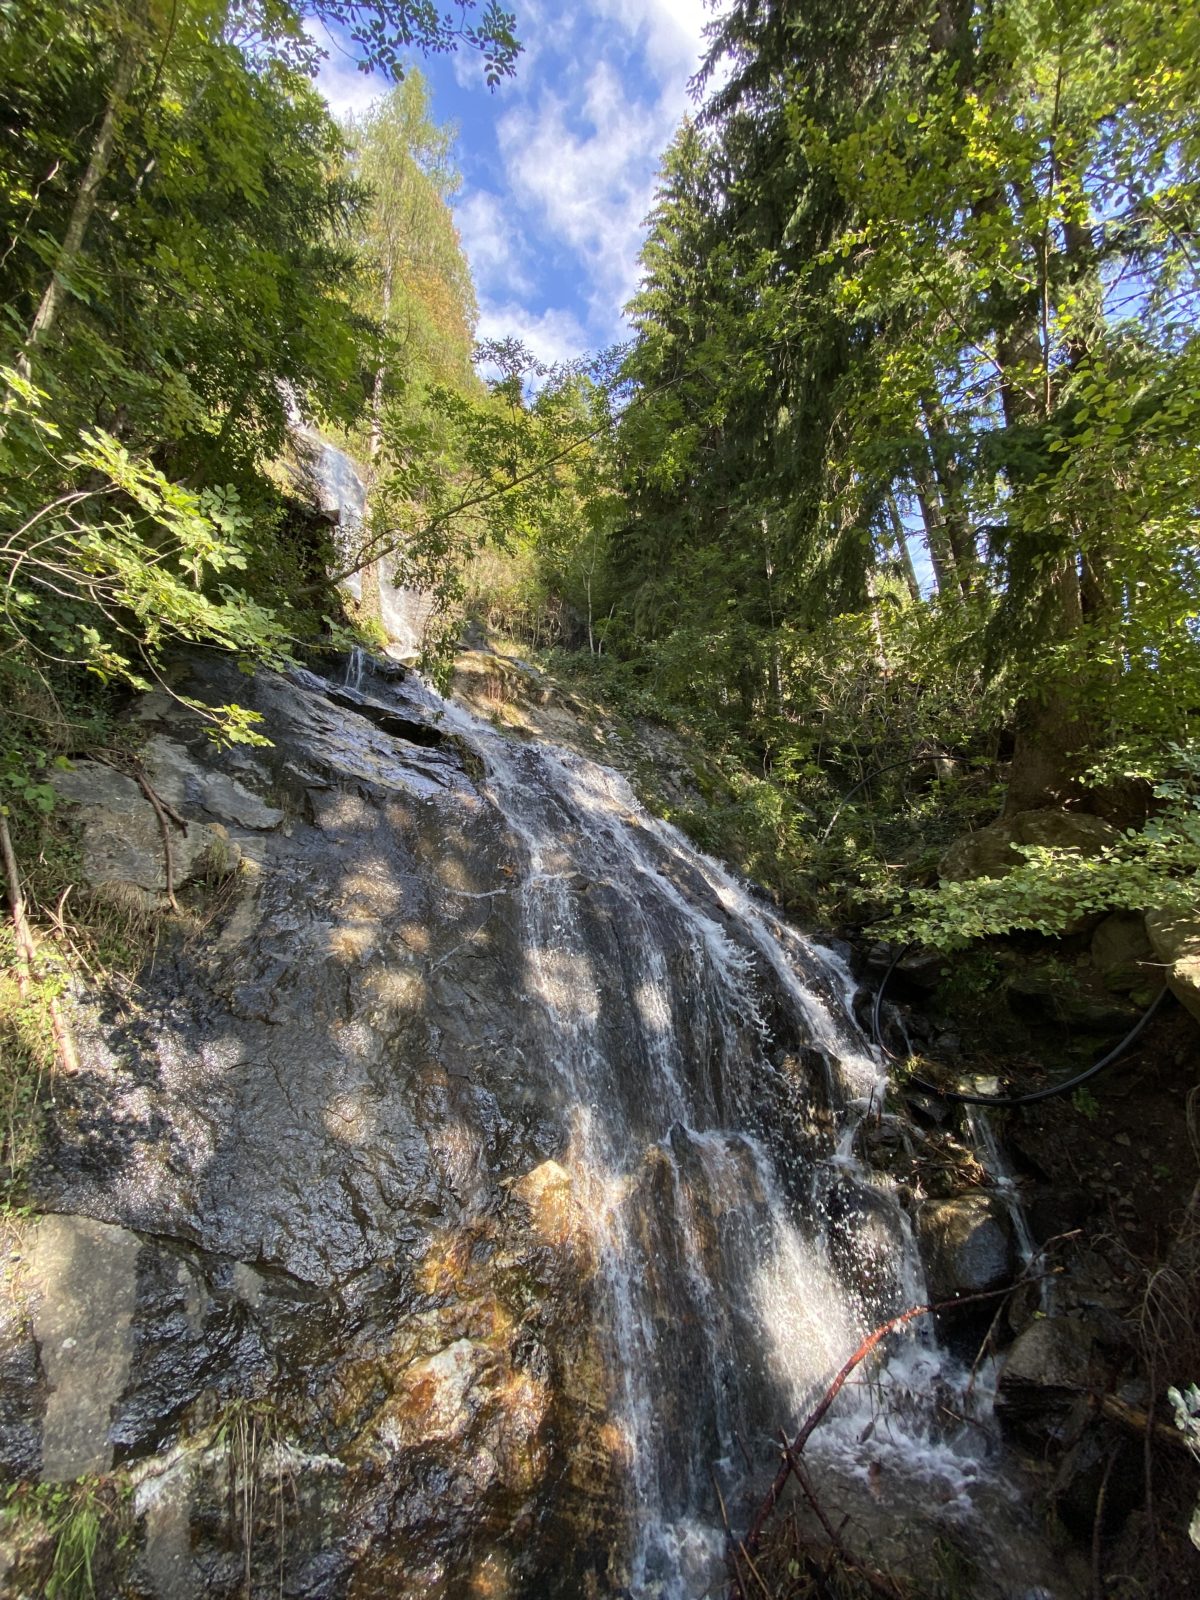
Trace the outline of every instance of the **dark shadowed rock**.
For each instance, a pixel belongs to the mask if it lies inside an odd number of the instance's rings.
[[[1145,917],[1138,913],[1116,912],[1104,919],[1093,933],[1090,948],[1091,961],[1100,973],[1106,987],[1117,994],[1161,987],[1162,971],[1154,966],[1155,953],[1148,934]]]
[[[1007,1354],[999,1375],[997,1403],[1005,1419],[1027,1438],[1042,1441],[1057,1436],[1077,1397],[1104,1384],[1105,1375],[1091,1327],[1085,1318],[1072,1316],[1038,1317],[1019,1334]]]

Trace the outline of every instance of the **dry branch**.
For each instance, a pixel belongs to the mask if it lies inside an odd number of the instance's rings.
[[[110,767],[134,778],[156,814],[164,851],[164,870],[167,902],[177,916],[182,914],[175,893],[174,855],[172,849],[168,819],[187,837],[188,825],[186,820],[166,801],[153,788],[139,762],[130,757],[118,758],[106,753],[98,752],[99,759]]]
[[[1154,1418],[1144,1411],[1132,1406],[1113,1395],[1104,1395],[1099,1402],[1101,1413],[1108,1419],[1140,1437],[1148,1434],[1158,1442],[1184,1452],[1190,1451],[1188,1440],[1177,1428]]]

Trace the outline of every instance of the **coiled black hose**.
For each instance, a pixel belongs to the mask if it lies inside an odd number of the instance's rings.
[[[1097,1075],[1120,1058],[1141,1034],[1165,1000],[1169,992],[1166,985],[1123,1039],[1097,1062],[1082,1072],[1059,1084],[1021,1095],[1013,1096],[979,1094],[946,1089],[914,1075],[907,1078],[907,1083],[926,1093],[959,1103],[1006,1107],[1027,1105],[1070,1092]],[[872,1010],[872,1032],[875,1043],[887,1057],[897,1059],[883,1041],[881,1031],[881,1007],[888,982],[899,963],[913,946],[905,945],[895,955],[877,989]]]

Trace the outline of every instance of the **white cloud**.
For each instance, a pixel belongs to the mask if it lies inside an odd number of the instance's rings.
[[[456,225],[478,289],[483,293],[528,294],[534,286],[522,261],[524,244],[513,221],[511,212],[497,194],[479,188],[455,204],[454,211]]]
[[[525,48],[515,77],[492,97],[485,92],[477,53],[463,50],[453,60],[452,75],[460,90],[474,85],[473,110],[463,115],[467,127],[488,127],[484,142],[463,162],[468,181],[454,213],[483,306],[481,337],[514,332],[551,361],[627,336],[620,312],[638,285],[643,222],[651,207],[658,161],[689,105],[687,83],[703,57],[705,24],[712,14],[705,0],[521,0],[518,31]],[[382,80],[366,78],[333,45],[319,82],[336,114],[363,110],[383,90]]]
[[[711,14],[704,0],[594,0],[598,13],[617,23],[631,37],[644,45],[649,65],[655,70],[664,86],[673,85],[678,89],[681,114],[686,80],[697,70],[703,50],[703,29]]]
[[[546,56],[555,52],[570,52],[577,15],[570,6],[556,6],[556,0],[520,0],[516,6],[517,20],[516,35],[523,48],[517,58],[515,78],[504,79],[496,94],[508,97],[524,94],[526,87],[537,80]],[[458,87],[487,93],[483,72],[482,59],[476,51],[460,48],[452,57],[453,73]]]
[[[501,118],[497,129],[506,205],[526,215],[526,234],[540,238],[547,267],[574,275],[594,342],[608,343],[626,335],[620,312],[638,285],[644,219],[651,208],[659,159],[690,103],[687,85],[704,55],[704,28],[712,13],[705,0],[586,0],[573,7],[555,7],[551,16],[544,0],[529,0],[520,13],[531,55],[522,61],[520,98]]]
[[[516,337],[543,363],[551,365],[571,360],[586,353],[593,343],[573,312],[556,308],[535,312],[515,302],[495,303],[485,301],[482,305],[477,334],[478,341]]]
[[[317,76],[316,86],[325,99],[333,115],[340,120],[360,115],[387,92],[389,86],[379,74],[364,74],[357,67],[355,58],[334,34],[319,24],[305,23],[306,31],[327,55]]]
[[[533,105],[517,107],[500,121],[499,138],[506,174],[516,201],[535,216],[542,230],[573,256],[595,321],[604,338],[612,337],[620,308],[636,286],[642,221],[649,209],[658,157],[674,126],[661,105],[641,103],[629,97],[624,79],[608,61],[600,60],[590,71],[574,119],[565,100],[546,90]]]

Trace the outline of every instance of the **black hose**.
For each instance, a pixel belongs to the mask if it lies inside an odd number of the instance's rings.
[[[825,842],[845,806],[854,795],[877,777],[902,767],[909,767],[932,761],[947,761],[960,764],[966,764],[977,759],[973,757],[957,757],[944,752],[936,751],[906,758],[875,768],[844,793],[829,821],[819,837],[818,844]]]
[[[1070,1092],[1098,1074],[1121,1057],[1139,1036],[1159,1009],[1169,992],[1165,985],[1132,1028],[1118,1044],[1098,1061],[1080,1073],[1061,1083],[1022,1095],[1012,1096],[978,1094],[946,1089],[914,1075],[906,1080],[908,1084],[926,1093],[958,1103],[1010,1107],[1031,1104]],[[897,1059],[883,1042],[880,1023],[882,1002],[888,982],[899,963],[913,946],[905,945],[895,955],[876,991],[872,1011],[872,1032],[875,1044],[888,1058]]]

